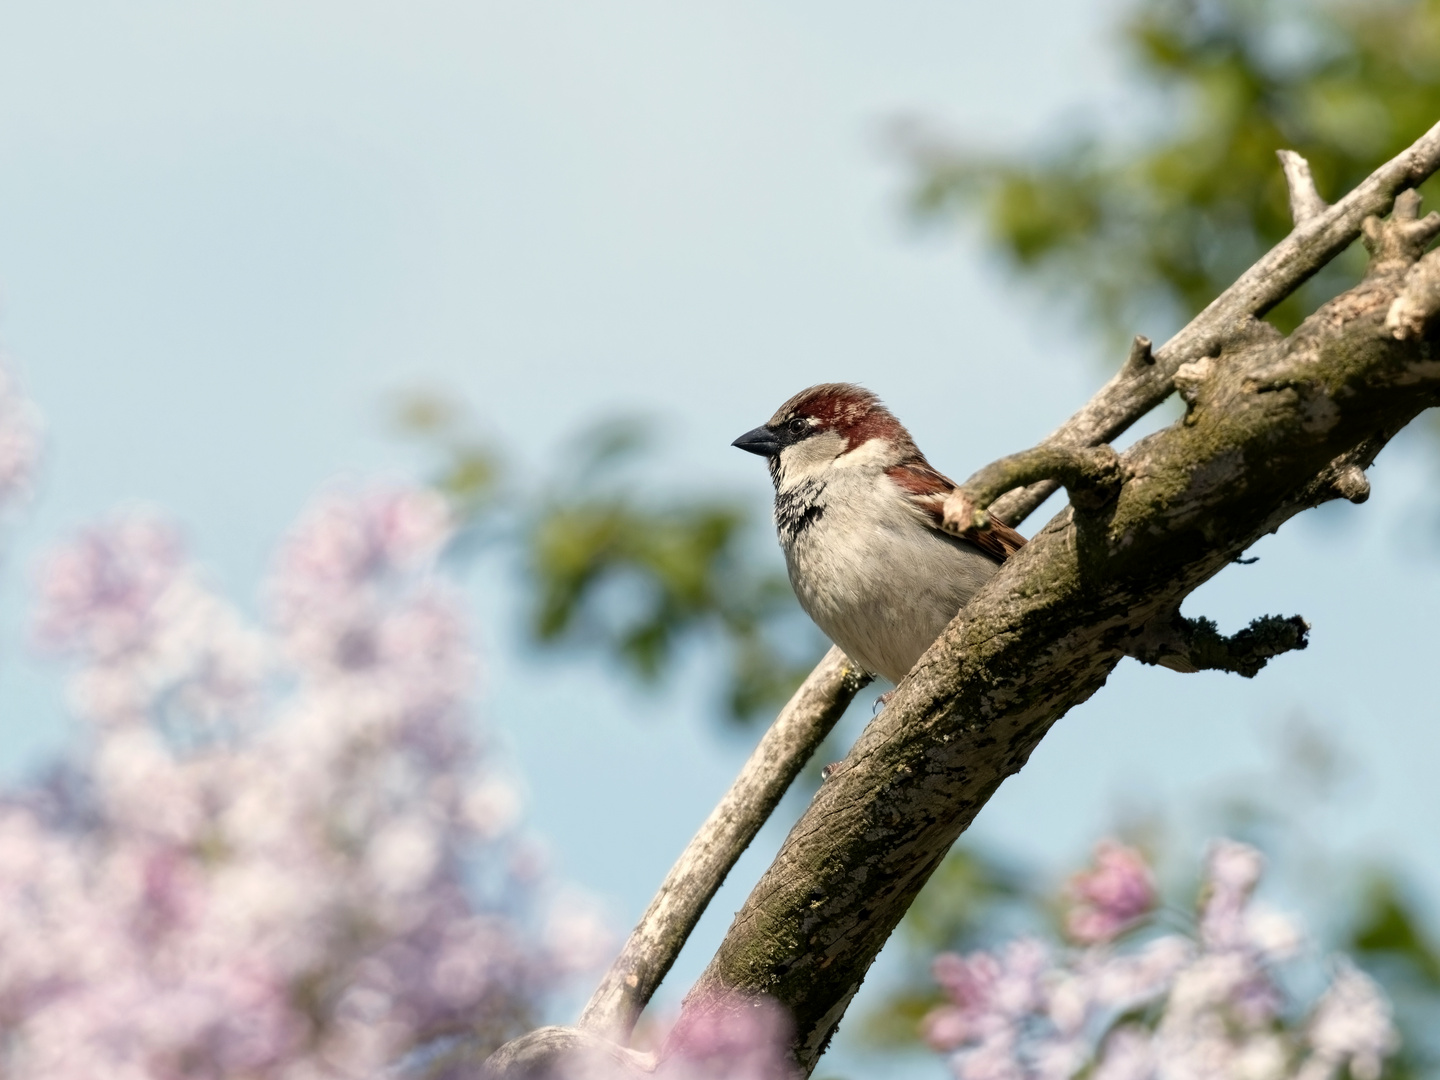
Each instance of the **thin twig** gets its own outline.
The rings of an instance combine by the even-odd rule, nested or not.
[[[1123,480],[1117,453],[1109,446],[1073,447],[1043,444],[995,461],[978,471],[946,498],[943,508],[943,527],[962,536],[987,528],[990,522],[989,507],[1005,494],[1041,479],[1052,479],[1065,486],[1073,506],[1083,510],[1097,510],[1117,498]]]
[[[641,1012],[671,966],[711,899],[810,757],[841,716],[857,692],[871,680],[833,645],[780,713],[757,746],[732,785],[673,866],[621,952],[590,999],[578,1021],[581,1028],[620,1042],[627,1040]]]

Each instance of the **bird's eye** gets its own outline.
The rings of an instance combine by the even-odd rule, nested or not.
[[[787,421],[786,428],[790,434],[798,436],[806,432],[809,426],[807,421],[803,418],[797,417]]]

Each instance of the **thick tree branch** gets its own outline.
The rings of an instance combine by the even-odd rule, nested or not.
[[[627,1040],[641,1012],[665,976],[711,899],[811,756],[842,715],[857,692],[871,680],[833,645],[764,735],[732,785],[682,853],[582,1013],[579,1027],[619,1042]]]
[[[1388,439],[1422,410],[1440,401],[1440,363],[1432,349],[1437,309],[1419,253],[1413,199],[1404,199],[1391,223],[1365,226],[1376,256],[1364,281],[1319,309],[1287,339],[1254,319],[1344,246],[1361,227],[1356,206],[1387,206],[1400,182],[1416,182],[1437,165],[1440,132],[1431,131],[1422,146],[1385,167],[1341,203],[1303,225],[1156,356],[1155,372],[1170,386],[1183,366],[1188,412],[1181,421],[1138,442],[1119,459],[1123,480],[1117,500],[1093,510],[1067,508],[1004,565],[923,656],[794,828],[688,1000],[686,1009],[710,1008],[732,991],[770,993],[792,1010],[797,1026],[796,1059],[812,1069],[880,948],[951,845],[1007,776],[1019,770],[1052,723],[1101,687],[1113,667],[1162,620],[1171,620],[1186,596],[1295,513],[1329,499],[1360,495],[1364,470]],[[1199,666],[1245,671],[1303,640],[1300,622],[1266,620],[1229,640],[1187,620],[1176,633],[1176,654]],[[1102,435],[1130,403],[1161,392],[1128,362],[1114,397],[1089,411],[1091,437]],[[1415,313],[1399,338],[1386,320],[1401,296]]]

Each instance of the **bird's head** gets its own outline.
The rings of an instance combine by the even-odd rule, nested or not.
[[[767,423],[740,436],[732,445],[767,458],[776,483],[795,480],[835,464],[874,464],[881,468],[919,455],[907,430],[873,393],[854,384],[831,383],[810,387],[785,402]]]

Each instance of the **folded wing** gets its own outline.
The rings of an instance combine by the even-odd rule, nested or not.
[[[887,474],[906,494],[910,502],[934,530],[954,536],[1002,562],[1026,543],[1026,539],[1007,524],[992,515],[989,526],[982,530],[972,530],[963,534],[944,528],[942,509],[946,498],[959,486],[922,460],[918,460],[894,466],[886,470]]]

